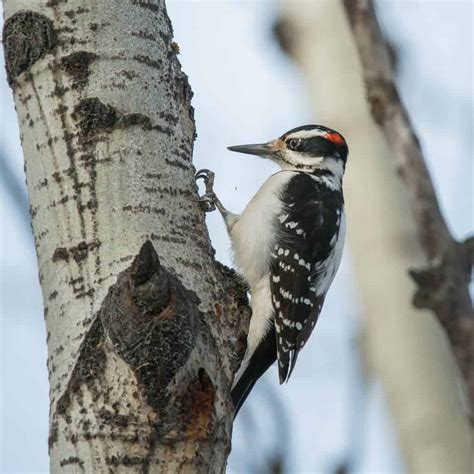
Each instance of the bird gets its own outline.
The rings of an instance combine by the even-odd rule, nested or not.
[[[240,366],[234,378],[231,393],[235,417],[257,381],[276,360],[280,384],[289,381],[299,353],[309,339],[321,312],[326,295],[338,269],[343,251],[346,227],[342,183],[348,155],[348,146],[343,136],[337,131],[322,125],[305,125],[290,130],[274,140],[265,143],[233,146],[227,147],[230,151],[254,155],[271,160],[280,166],[280,170],[269,177],[240,214],[234,214],[225,208],[213,190],[215,174],[207,169],[199,170],[194,177],[205,180],[206,190],[199,200],[205,212],[211,212],[217,208],[223,218],[230,238],[235,268],[248,284],[252,312],[247,339],[247,347]]]

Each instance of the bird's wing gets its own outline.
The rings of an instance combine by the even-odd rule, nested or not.
[[[338,236],[340,220],[337,209],[342,207],[342,194],[338,193],[332,195],[327,188],[318,185],[312,177],[302,173],[291,179],[281,199],[285,204],[277,218],[278,242],[272,250],[270,266],[270,283],[275,316],[275,330],[280,384],[288,380],[295,365],[298,353],[310,336],[320,313],[329,284],[327,272],[327,264],[334,254],[334,246]]]

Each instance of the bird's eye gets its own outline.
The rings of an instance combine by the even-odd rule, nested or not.
[[[296,150],[299,146],[301,142],[301,139],[290,139],[288,143],[289,148],[293,150]]]

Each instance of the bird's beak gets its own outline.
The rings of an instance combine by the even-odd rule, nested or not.
[[[272,157],[280,148],[280,140],[274,140],[269,142],[261,144],[253,144],[233,146],[228,147],[228,150],[236,152],[254,155],[265,157]]]

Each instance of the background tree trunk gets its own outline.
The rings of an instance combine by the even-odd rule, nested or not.
[[[414,300],[415,306],[432,310],[445,330],[465,379],[472,413],[474,406],[474,315],[469,290],[473,260],[473,237],[460,244],[454,240],[442,215],[418,139],[411,125],[409,117],[401,101],[395,82],[390,52],[378,24],[372,2],[368,0],[345,1],[344,5],[351,25],[361,61],[367,93],[373,119],[382,129],[394,155],[396,170],[404,182],[419,241],[427,260],[427,265],[422,269],[409,269],[418,287]]]
[[[176,56],[179,48],[172,41],[172,28],[163,1],[114,1],[110,2],[6,0],[3,38],[8,78],[13,91],[19,120],[48,337],[48,362],[50,385],[50,430],[49,445],[52,471],[115,472],[223,472],[229,451],[233,412],[228,394],[239,353],[243,350],[249,313],[245,293],[231,271],[215,262],[202,213],[198,203],[191,159],[195,131],[190,88]]]
[[[369,110],[357,48],[341,2],[319,1],[306,3],[284,2],[283,14],[276,31],[282,46],[301,68],[307,81],[317,121],[341,131],[348,141],[350,152],[344,187],[348,214],[348,238],[361,304],[361,345],[367,367],[382,382],[400,444],[403,459],[409,472],[471,472],[471,433],[462,391],[463,382],[445,334],[429,312],[415,309],[411,303],[416,287],[407,270],[422,264],[424,260],[406,193],[396,175],[388,144]]]

